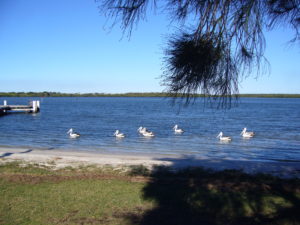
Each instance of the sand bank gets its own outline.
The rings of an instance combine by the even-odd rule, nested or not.
[[[196,157],[186,155],[176,156],[166,156],[162,155],[152,156],[128,154],[105,154],[101,153],[84,151],[52,150],[17,148],[10,148],[0,147],[0,163],[15,161],[21,161],[49,166],[56,168],[71,167],[86,165],[109,166],[116,167],[126,167],[134,165],[143,165],[149,168],[153,168],[155,166],[170,166],[175,169],[189,167],[203,167],[217,170],[232,169],[240,169],[250,173],[258,173],[262,172],[287,177],[296,177],[300,178],[300,163],[296,162],[269,162],[249,161],[227,160],[217,160],[196,158]]]

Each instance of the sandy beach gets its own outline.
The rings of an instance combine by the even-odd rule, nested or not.
[[[106,154],[94,152],[59,150],[58,149],[48,150],[29,148],[0,147],[0,163],[18,161],[37,164],[50,167],[57,169],[71,166],[72,167],[92,165],[100,166],[111,166],[115,168],[124,168],[135,165],[143,165],[150,169],[156,166],[169,166],[172,168],[177,169],[191,167],[202,167],[216,170],[233,169],[243,170],[248,173],[268,173],[284,177],[296,177],[300,178],[300,163],[296,162],[271,162],[249,161],[227,160],[213,160],[197,158],[188,155],[172,156],[173,157],[161,155],[154,156],[127,154]]]

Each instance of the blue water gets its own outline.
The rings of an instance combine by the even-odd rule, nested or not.
[[[37,114],[12,114],[0,117],[0,146],[51,149],[59,149],[85,151],[94,151],[106,153],[129,153],[153,155],[161,154],[174,155],[186,155],[200,157],[206,159],[229,159],[259,161],[300,161],[300,99],[250,98],[241,98],[238,106],[226,111],[213,109],[204,106],[202,102],[196,103],[186,108],[173,106],[170,99],[164,98],[93,98],[75,97],[73,98],[0,98],[1,103],[6,99],[9,104],[26,104],[31,100],[41,100],[41,112]],[[153,138],[146,138],[139,135],[136,130],[141,126],[145,126],[157,135]],[[250,131],[255,131],[256,135],[253,139],[243,139],[239,134],[245,126]],[[216,137],[220,131],[234,139],[229,143],[222,143]],[[66,133],[71,127],[82,136],[77,139],[70,139]],[[176,136],[171,129],[176,123],[187,132]],[[126,134],[126,138],[119,140],[112,136],[116,128]]]

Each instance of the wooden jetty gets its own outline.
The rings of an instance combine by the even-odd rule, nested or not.
[[[27,105],[8,105],[6,100],[4,100],[4,104],[2,105],[0,105],[0,115],[4,115],[10,113],[20,112],[29,113],[36,113],[40,111],[40,101],[32,101]]]

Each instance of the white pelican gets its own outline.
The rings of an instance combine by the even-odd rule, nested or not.
[[[240,135],[241,135],[245,138],[250,138],[254,136],[256,134],[253,132],[247,132],[247,128],[244,128]]]
[[[138,130],[139,133],[146,137],[154,137],[155,136],[153,132],[150,132],[149,129],[148,131],[146,127],[139,127]]]
[[[143,134],[149,132],[146,127],[139,127],[137,131],[141,134]]]
[[[115,137],[119,138],[123,138],[126,136],[124,134],[119,132],[119,130],[116,130],[114,134]]]
[[[73,132],[73,131],[72,127],[67,133],[69,134],[70,138],[76,138],[80,136],[80,134]]]
[[[178,127],[177,123],[173,128],[174,132],[180,134],[178,133],[182,133],[185,131],[179,128]]]
[[[231,141],[231,137],[225,137],[223,136],[223,132],[220,132],[218,136],[216,137],[220,139],[220,141]]]
[[[153,132],[147,131],[141,134],[144,136],[147,137],[154,137],[155,136]]]
[[[141,134],[144,133],[146,130],[146,128],[140,127],[136,130]]]

